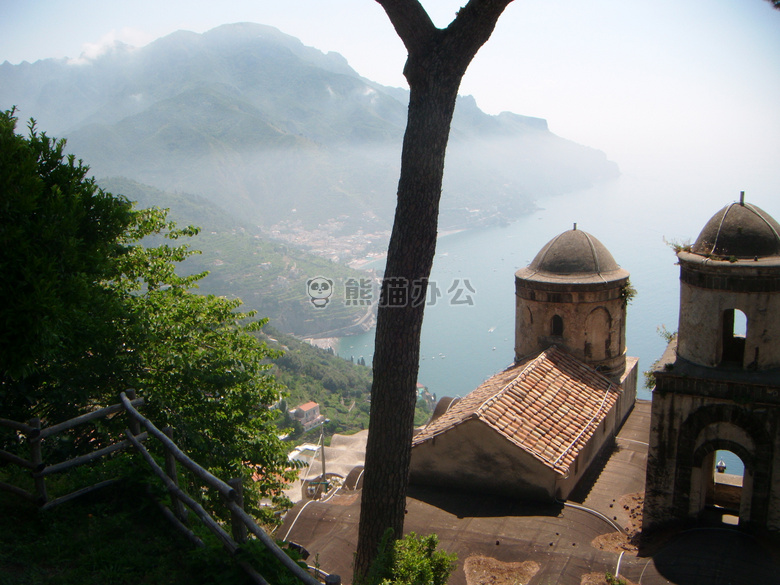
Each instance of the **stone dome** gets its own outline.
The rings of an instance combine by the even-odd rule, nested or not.
[[[691,249],[693,253],[704,256],[713,256],[723,258],[751,259],[765,257],[780,256],[780,224],[767,213],[756,206],[742,201],[728,205],[715,214],[704,227]]]
[[[527,268],[521,271],[523,277],[538,280],[549,278],[556,280],[588,281],[592,280],[609,281],[627,277],[628,273],[619,266],[610,252],[599,240],[587,232],[576,229],[576,224],[574,229],[562,233],[551,240],[542,248]]]

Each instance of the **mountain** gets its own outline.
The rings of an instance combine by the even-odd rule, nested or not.
[[[32,64],[0,64],[0,108],[18,107],[21,118],[34,117],[43,132],[68,139],[68,149],[88,162],[96,176],[124,176],[169,192],[190,192],[208,199],[245,223],[264,227],[265,232],[297,241],[320,229],[316,247],[329,239],[371,234],[368,242],[386,237],[392,221],[408,92],[382,86],[360,76],[338,53],[325,54],[269,26],[244,23],[225,25],[202,34],[178,31],[139,49],[120,44],[93,60],[46,59]],[[570,142],[549,132],[546,121],[508,113],[492,116],[480,111],[472,97],[460,97],[453,122],[445,174],[440,223],[442,230],[510,220],[532,209],[536,199],[590,186],[618,174],[617,168],[602,152]],[[339,260],[350,259],[349,249],[341,249]]]

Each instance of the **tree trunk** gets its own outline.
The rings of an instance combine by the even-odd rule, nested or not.
[[[428,281],[435,251],[445,153],[458,90],[463,74],[479,48],[489,37],[501,12],[511,0],[471,0],[447,29],[436,29],[417,0],[377,0],[382,4],[409,52],[404,73],[410,85],[410,97],[407,126],[404,138],[395,219],[390,241],[377,321],[369,429],[354,582],[360,582],[367,574],[383,535],[389,527],[395,539],[402,537],[408,482],[422,323]]]
[[[457,88],[444,90],[412,91],[402,165],[398,204],[390,244],[377,323],[371,398],[371,409],[362,500],[359,543],[356,569],[366,557],[373,558],[384,531],[390,527],[398,538],[402,533],[410,456],[419,362],[420,337],[425,303],[425,293],[435,251],[441,183],[444,155]],[[393,306],[390,295],[406,296],[405,306]],[[414,158],[427,164],[408,164]],[[421,125],[411,124],[415,119],[421,120]],[[416,298],[421,290],[423,298]]]

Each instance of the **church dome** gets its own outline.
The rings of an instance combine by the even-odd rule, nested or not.
[[[551,240],[542,248],[530,264],[524,271],[529,278],[532,274],[537,279],[546,275],[555,279],[576,280],[611,280],[628,277],[628,273],[619,266],[610,252],[599,240],[587,232],[576,229],[576,223],[575,228],[562,233]]]
[[[704,256],[713,256],[725,258],[749,259],[776,256],[780,256],[780,224],[767,213],[754,205],[740,201],[726,206],[713,216],[704,227],[691,249],[693,253]]]

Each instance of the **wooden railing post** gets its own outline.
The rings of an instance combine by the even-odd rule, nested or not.
[[[44,467],[42,455],[42,441],[40,436],[41,426],[40,418],[33,418],[27,423],[33,428],[32,432],[28,435],[28,441],[30,448],[30,459],[33,466],[33,476],[38,499],[41,506],[47,503],[48,498],[45,480],[45,476],[41,476],[36,473],[42,471]]]
[[[178,488],[179,485],[176,459],[168,447],[163,444],[165,462],[165,473]],[[169,489],[173,511],[182,523],[186,524],[188,515],[184,505],[178,498],[174,492]],[[162,431],[169,439],[173,440],[173,429],[169,426],[162,429]],[[136,420],[136,425],[140,424]]]
[[[129,412],[127,413],[128,423],[128,427],[135,436],[139,435],[141,431],[141,426],[138,420],[131,416]],[[136,393],[134,389],[127,389],[125,393],[128,398],[132,401],[136,399]]]
[[[246,543],[248,538],[247,528],[240,516],[238,516],[235,512],[231,511],[231,516],[232,534],[235,541],[240,545]],[[236,492],[236,503],[242,510],[244,507],[243,483],[241,478],[234,478],[227,482]]]

